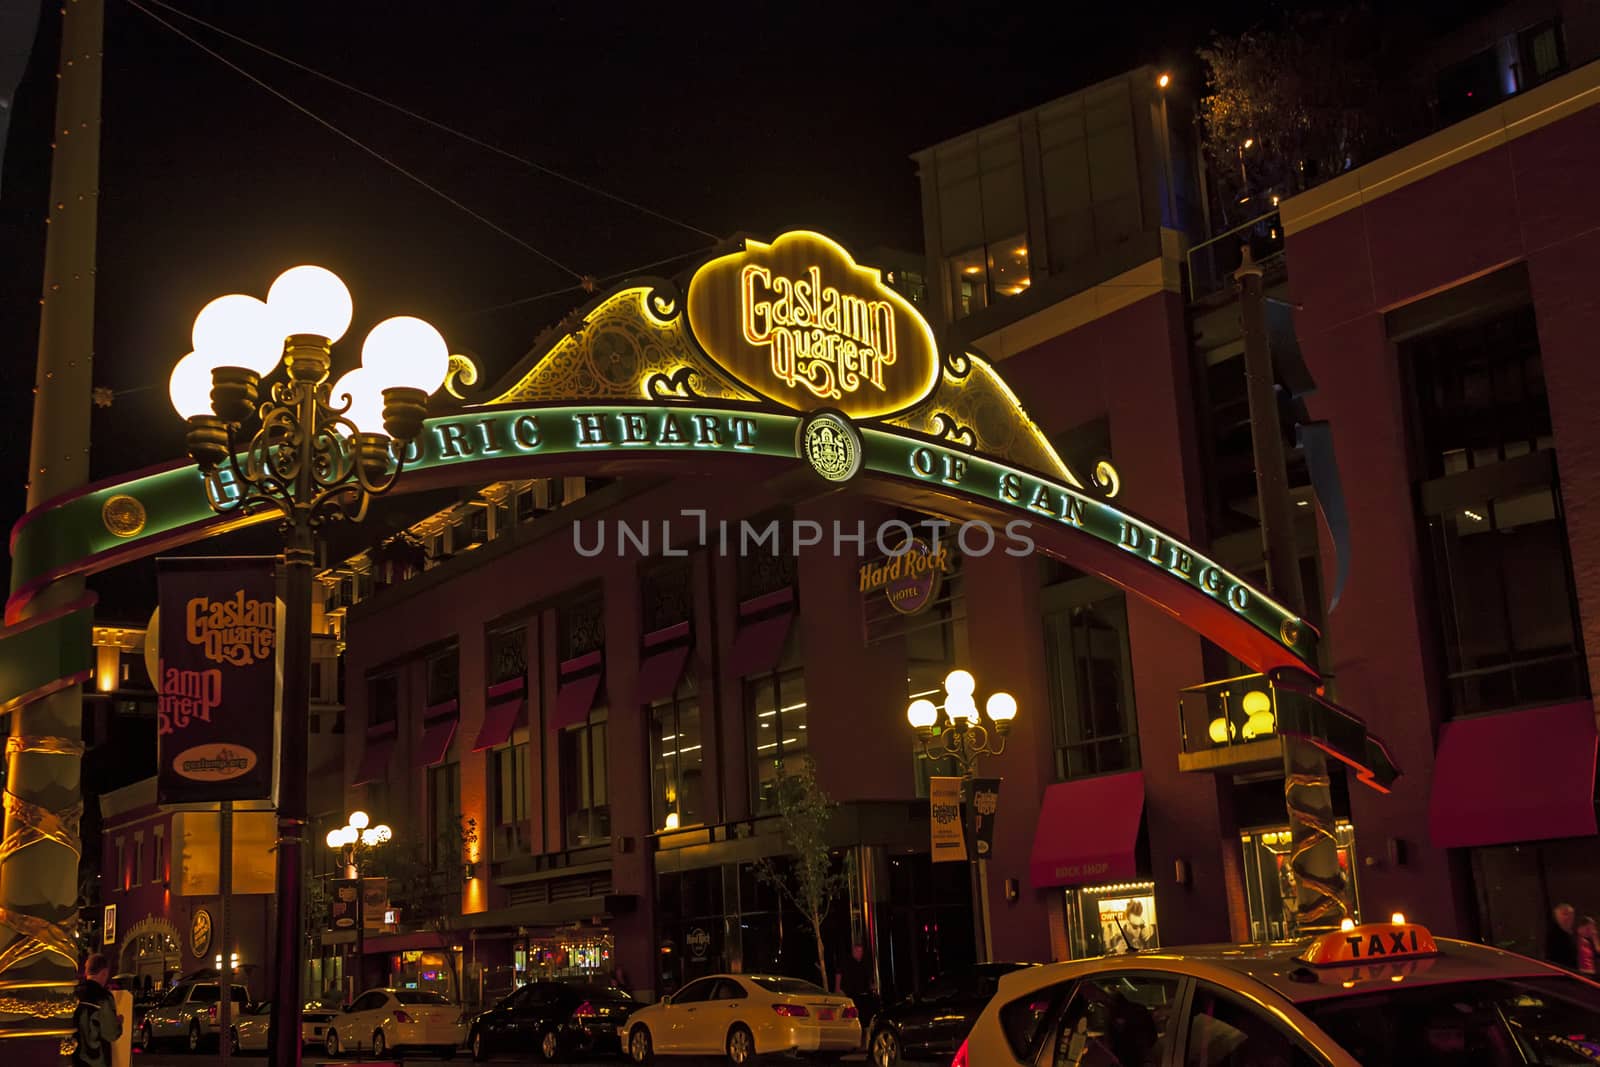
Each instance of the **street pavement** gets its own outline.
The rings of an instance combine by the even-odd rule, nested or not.
[[[222,1058],[214,1053],[189,1055],[183,1052],[160,1050],[145,1054],[135,1049],[130,1067],[221,1067]],[[434,1057],[405,1056],[403,1062],[416,1067],[473,1067],[471,1057],[464,1050],[450,1062]],[[360,1067],[361,1063],[371,1064],[372,1060],[358,1060],[353,1057],[331,1060],[319,1051],[307,1048],[303,1057],[304,1067],[318,1067],[325,1063],[346,1067]],[[657,1062],[667,1067],[707,1067],[725,1062],[721,1057],[711,1058],[660,1057]],[[568,1067],[624,1064],[625,1060],[615,1057],[598,1057],[593,1059],[564,1062],[556,1067]],[[262,1067],[266,1061],[263,1053],[244,1053],[230,1057],[230,1061],[240,1061],[237,1067]],[[531,1051],[525,1057],[497,1056],[490,1058],[489,1063],[502,1065],[542,1063]],[[846,1058],[846,1062],[865,1063],[865,1055],[858,1054]]]

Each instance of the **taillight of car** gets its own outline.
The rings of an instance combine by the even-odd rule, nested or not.
[[[215,1023],[218,1018],[218,1005],[214,1004],[209,1006],[207,1010],[209,1021]]]
[[[408,1013],[402,1010],[397,1009],[394,1013],[393,1017],[395,1022],[401,1024],[409,1024],[412,1020]]]
[[[590,1001],[585,1001],[576,1008],[572,1014],[574,1018],[592,1018],[596,1017],[600,1014]]]
[[[968,1046],[968,1042],[964,1041],[951,1063],[950,1067],[969,1067]]]
[[[842,1009],[841,1018],[845,1020],[856,1020],[859,1016],[858,1010],[853,1006]]]
[[[810,1011],[804,1006],[778,1003],[773,1005],[774,1012],[781,1016],[793,1018],[808,1017]]]

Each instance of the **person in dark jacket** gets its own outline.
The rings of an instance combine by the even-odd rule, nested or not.
[[[1553,909],[1551,921],[1547,932],[1545,958],[1555,966],[1574,971],[1578,969],[1578,951],[1575,909],[1571,904],[1559,904]]]
[[[110,963],[105,955],[97,953],[89,957],[84,966],[84,976],[75,989],[76,1006],[74,1021],[76,1040],[71,1062],[77,1067],[112,1067],[112,1046],[121,1036],[122,1020],[116,1012],[114,999],[107,987],[110,977]]]

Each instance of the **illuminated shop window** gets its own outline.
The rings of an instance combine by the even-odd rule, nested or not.
[[[1073,888],[1064,891],[1069,957],[1075,959],[1119,954],[1157,948],[1161,945],[1153,881],[1135,882]]]
[[[1289,860],[1292,838],[1289,827],[1272,828],[1241,833],[1251,941],[1258,942],[1290,940],[1299,936],[1295,879]],[[1352,824],[1341,820],[1336,824],[1335,835],[1339,868],[1345,879],[1344,901],[1349,914],[1357,923],[1361,922],[1359,903]]]

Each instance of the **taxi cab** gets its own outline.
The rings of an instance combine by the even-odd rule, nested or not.
[[[1312,939],[1270,945],[1205,947],[1075,961],[1022,970],[1005,975],[950,1067],[1411,1067],[1495,1067],[1600,1064],[1600,985],[1546,964],[1487,946],[1441,938],[1396,914],[1390,923],[1355,925]]]

